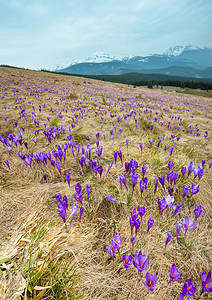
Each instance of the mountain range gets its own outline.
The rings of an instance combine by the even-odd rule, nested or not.
[[[60,66],[55,66],[48,69],[55,72],[62,72],[71,74],[92,75],[119,75],[133,72],[147,74],[159,74],[190,77],[199,78],[212,78],[212,48],[201,48],[189,45],[187,46],[177,46],[169,49],[161,54],[153,54],[146,56],[113,56],[106,54],[97,52],[92,56],[84,60],[80,60]]]

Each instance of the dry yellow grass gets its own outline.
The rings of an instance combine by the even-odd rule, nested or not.
[[[208,162],[212,157],[212,128],[211,99],[168,93],[118,84],[109,83],[76,77],[16,69],[0,68],[0,100],[0,135],[6,137],[24,127],[23,141],[28,143],[28,150],[23,146],[14,147],[9,155],[5,146],[0,142],[0,207],[1,211],[0,226],[0,271],[0,294],[3,299],[55,299],[54,293],[58,288],[53,276],[48,273],[50,258],[60,267],[60,273],[66,263],[73,265],[77,272],[75,284],[76,290],[75,295],[71,298],[68,291],[70,287],[65,283],[63,298],[57,299],[74,299],[78,296],[87,299],[177,299],[184,283],[188,278],[192,278],[197,290],[192,299],[198,299],[201,289],[201,274],[203,270],[210,271],[212,264],[212,244],[211,240],[212,226],[212,190],[211,171],[208,167]],[[193,161],[196,167],[201,164],[204,158],[206,162],[204,175],[200,182],[200,192],[189,200],[184,200],[182,211],[174,218],[159,217],[157,200],[165,195],[160,187],[154,196],[154,181],[159,176],[166,175],[168,171],[167,163],[171,159],[175,164],[173,169],[180,174],[181,167]],[[86,137],[89,136],[92,149],[92,159],[98,159],[95,152],[96,132],[100,133],[99,142],[104,147],[100,162],[104,170],[102,178],[96,177],[89,167],[83,174],[79,165],[69,151],[65,163],[61,163],[62,174],[71,173],[70,187],[60,176],[59,172],[49,164],[46,166],[32,162],[33,171],[18,156],[19,152],[36,154],[41,151],[46,153],[67,142],[68,129],[72,122],[77,125],[70,133],[74,141],[85,148],[87,143]],[[121,255],[131,253],[129,217],[131,210],[139,206],[146,206],[146,211],[136,241],[134,253],[141,251],[146,254],[150,262],[140,279],[133,264],[126,271],[116,251],[115,265],[105,249],[111,241],[115,223],[116,233],[122,236]],[[74,219],[70,232],[67,232],[62,220],[58,215],[55,194],[67,195],[69,202],[69,211],[74,200],[75,186],[77,182],[81,184],[84,197],[84,211],[81,223]],[[117,182],[117,176],[125,174],[125,169],[118,158],[117,167],[113,166],[105,179],[105,175],[110,162],[114,160],[112,152],[122,150],[125,162],[133,159],[138,161],[138,182],[135,188],[132,204],[127,205],[105,201],[105,195],[110,195],[118,200],[128,202],[132,191],[129,176],[127,180],[129,192]],[[194,218],[193,210],[196,205],[202,205],[204,213],[197,221],[197,228],[187,232],[185,241],[181,232],[179,245],[175,245],[175,229],[177,220],[183,220],[186,215]],[[26,289],[30,283],[29,270],[25,271],[32,253],[36,257],[31,266],[32,270],[41,271],[49,276],[48,280],[42,276],[40,281],[46,289],[34,288],[30,294]],[[45,122],[48,130],[52,126],[66,128],[66,133],[49,143],[43,133]],[[143,285],[146,271],[158,275],[158,281],[153,292],[148,291],[147,287]],[[142,178],[142,164],[147,165],[148,188],[140,199],[139,182]],[[169,284],[169,269],[174,262],[182,274],[181,280]],[[174,194],[176,205],[181,202],[183,185],[187,181],[179,176]],[[169,150],[164,151],[164,145],[172,146],[170,138],[171,134],[178,135],[180,139],[170,159]],[[153,121],[155,117],[172,125],[180,126],[180,130],[172,130]],[[181,130],[195,129],[195,123],[199,128],[202,136],[196,137]],[[33,101],[34,110],[41,125],[36,127],[31,116],[32,106]],[[154,226],[146,237],[147,222],[150,217],[155,220]],[[28,121],[18,115],[20,105],[26,109]],[[91,184],[90,209],[87,203],[86,184]],[[167,232],[174,235],[165,252],[165,241]],[[134,115],[125,120],[123,114],[130,114],[135,109],[144,112]],[[37,128],[40,131],[36,145],[32,140],[35,136],[31,132]],[[165,138],[158,149],[155,144],[163,134]],[[198,183],[191,174],[186,184]],[[57,118],[58,108],[62,110],[63,118]],[[151,149],[148,141],[151,137],[155,141]],[[8,158],[11,170],[3,163]],[[143,143],[143,152],[141,156],[139,144]],[[207,129],[209,135],[206,140],[203,135]],[[203,294],[200,299],[208,299],[209,295]],[[19,97],[26,98],[24,103],[18,101]],[[78,115],[79,120],[73,121],[74,114]],[[14,120],[18,120],[18,127],[14,127]],[[43,174],[47,174],[47,184],[43,178]],[[129,151],[126,147],[127,137],[129,141]],[[149,128],[152,122],[154,127],[151,132]],[[112,129],[114,133],[114,140],[110,135]],[[4,105],[11,107],[4,111]],[[83,111],[84,119],[79,116]],[[112,123],[118,127],[115,131]],[[106,115],[104,110],[111,110]],[[116,122],[119,115],[121,122]],[[111,118],[110,113],[117,116]],[[82,106],[82,112],[77,109]],[[2,117],[8,117],[7,122]],[[178,116],[184,120],[178,120]],[[47,121],[49,115],[51,120]]]

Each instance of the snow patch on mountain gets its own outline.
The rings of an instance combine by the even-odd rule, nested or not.
[[[171,47],[163,53],[164,55],[171,56],[179,56],[182,52],[192,50],[199,50],[200,48],[196,46],[188,45],[184,46],[179,46]]]

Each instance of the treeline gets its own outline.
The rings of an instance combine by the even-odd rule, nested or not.
[[[195,81],[193,80],[189,81],[171,80],[155,80],[151,81],[147,80],[142,80],[134,83],[131,83],[135,86],[147,86],[150,88],[152,88],[154,86],[171,86],[185,88],[195,89],[208,90],[212,90],[212,83],[199,81]]]

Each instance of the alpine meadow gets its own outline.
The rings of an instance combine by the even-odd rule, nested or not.
[[[211,277],[212,265],[212,98],[171,92],[159,89],[118,83],[46,72],[6,67],[0,68],[0,155],[0,299],[109,299],[120,300],[211,299],[212,285]]]

